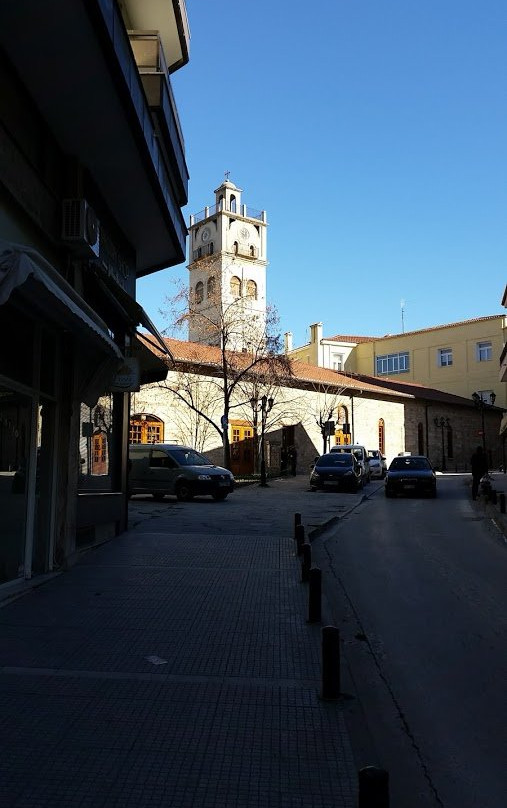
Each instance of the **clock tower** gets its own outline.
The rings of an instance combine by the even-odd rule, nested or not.
[[[215,204],[190,217],[189,292],[189,341],[219,346],[227,333],[226,347],[232,350],[245,351],[258,349],[262,342],[266,326],[266,237],[267,223],[266,212],[255,210],[242,202],[242,190],[227,179],[215,190]]]

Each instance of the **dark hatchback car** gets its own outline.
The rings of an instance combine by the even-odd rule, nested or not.
[[[389,467],[385,480],[385,494],[387,498],[398,495],[425,495],[431,497],[437,497],[436,475],[428,459],[424,456],[399,456],[394,458]]]
[[[310,486],[311,490],[332,488],[346,490],[355,492],[362,487],[362,470],[360,465],[353,454],[349,453],[335,453],[324,454],[317,459],[312,469],[310,476]]]

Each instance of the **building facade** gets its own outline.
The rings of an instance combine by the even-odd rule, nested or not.
[[[2,4],[0,12],[0,306],[0,502],[4,515],[0,543],[0,589],[3,594],[24,585],[32,576],[51,573],[72,562],[80,548],[120,533],[127,525],[127,468],[130,390],[165,376],[164,364],[136,337],[139,324],[146,328],[163,356],[166,349],[158,332],[135,299],[136,278],[184,261],[187,233],[181,211],[187,200],[188,177],[181,128],[168,74],[187,62],[189,35],[184,0],[122,0],[50,0],[42,6],[33,0]]]
[[[289,374],[276,385],[258,389],[253,368],[248,385],[237,388],[231,408],[234,415],[226,426],[233,451],[231,469],[236,474],[248,474],[258,470],[258,456],[261,425],[257,416],[257,402],[262,394],[273,401],[265,422],[265,444],[267,465],[270,472],[276,474],[284,471],[283,452],[292,448],[296,448],[298,472],[307,474],[311,462],[328,447],[336,443],[360,443],[368,449],[380,449],[389,461],[402,451],[427,455],[437,469],[444,471],[469,471],[471,454],[482,438],[481,418],[472,401],[423,386],[381,381],[370,376],[347,375],[292,359]],[[134,442],[149,442],[151,434],[155,440],[191,445],[210,456],[216,464],[223,465],[223,443],[221,417],[223,402],[220,397],[220,352],[218,348],[194,343],[165,339],[172,358],[165,381],[143,386],[132,400]],[[484,412],[484,438],[491,468],[498,468],[504,459],[498,437],[501,411],[496,408]],[[185,388],[190,392],[188,398],[206,417],[183,402],[182,392]],[[326,422],[333,424],[325,439],[323,431]]]
[[[471,399],[474,392],[486,399],[494,392],[497,406],[507,410],[507,389],[500,382],[498,368],[507,336],[507,318],[500,314],[394,335],[380,337],[337,335],[325,339],[322,335],[322,323],[310,325],[310,340],[307,345],[296,348],[290,348],[290,335],[286,335],[286,348],[289,356],[337,370],[411,382]]]

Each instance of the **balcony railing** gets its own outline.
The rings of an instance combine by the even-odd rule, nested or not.
[[[196,214],[191,215],[190,220],[191,225],[196,224],[222,211],[227,211],[230,213],[239,215],[243,217],[266,222],[266,211],[261,211],[252,208],[244,204],[237,206],[233,209],[227,209],[225,206],[223,200],[219,203],[208,207]]]

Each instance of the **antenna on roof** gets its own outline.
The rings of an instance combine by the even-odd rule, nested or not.
[[[402,333],[404,333],[404,313],[406,301],[402,298],[400,302],[401,310],[401,319]]]

